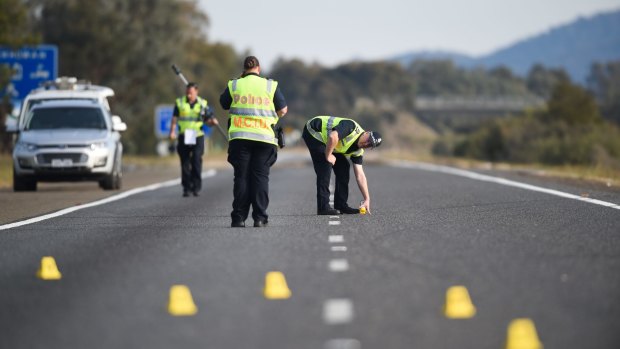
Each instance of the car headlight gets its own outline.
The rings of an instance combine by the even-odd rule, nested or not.
[[[33,152],[34,151],[38,148],[36,144],[23,142],[18,142],[16,145],[17,150]]]
[[[107,144],[104,142],[101,142],[97,143],[93,143],[90,145],[90,149],[93,150],[101,149],[106,148],[107,148]]]

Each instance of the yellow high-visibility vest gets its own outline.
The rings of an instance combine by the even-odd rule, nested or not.
[[[257,141],[277,145],[277,141],[273,127],[278,122],[278,118],[273,101],[274,96],[277,86],[277,81],[267,79],[254,75],[248,75],[242,78],[229,81],[228,86],[232,99],[229,115],[230,119],[229,140],[242,139]]]
[[[176,105],[179,112],[178,121],[179,133],[183,134],[187,129],[191,129],[197,132],[196,137],[204,135],[202,130],[203,122],[201,114],[201,110],[207,108],[207,100],[200,97],[198,97],[196,102],[192,108],[188,102],[186,97],[181,97],[176,100]]]
[[[333,128],[337,126],[341,122],[345,120],[352,121],[355,125],[354,131],[339,141],[334,150],[334,153],[344,154],[348,156],[361,156],[365,150],[361,148],[351,153],[345,153],[357,140],[360,135],[365,132],[357,122],[351,119],[331,116],[316,116],[307,122],[306,128],[314,138],[326,144],[330,133],[331,133]],[[317,118],[321,119],[322,123],[321,132],[316,131],[310,126],[311,122]]]

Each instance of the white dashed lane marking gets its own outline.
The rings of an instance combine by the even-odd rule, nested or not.
[[[343,235],[329,235],[328,237],[329,243],[343,243],[344,241]]]
[[[332,251],[337,252],[345,252],[347,251],[347,247],[345,246],[332,246],[331,249]]]
[[[339,225],[342,223],[339,221],[329,221],[329,225]]]
[[[323,319],[326,324],[331,325],[344,324],[348,323],[352,321],[354,315],[353,306],[352,302],[348,299],[329,299],[324,303],[323,310]]]
[[[361,344],[358,340],[354,339],[346,339],[342,338],[344,339],[334,339],[330,340],[325,343],[324,349],[361,349]]]
[[[349,270],[349,265],[347,260],[345,259],[334,259],[329,262],[329,270],[333,272],[343,272]]]

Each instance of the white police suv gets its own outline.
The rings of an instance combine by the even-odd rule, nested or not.
[[[127,127],[119,117],[111,114],[108,106],[96,98],[76,98],[56,99],[52,98],[37,101],[30,106],[26,113],[20,115],[16,142],[13,153],[14,191],[36,191],[38,181],[74,181],[89,180],[98,181],[102,188],[108,190],[121,188],[122,168],[122,155],[123,149],[119,132],[125,131]]]

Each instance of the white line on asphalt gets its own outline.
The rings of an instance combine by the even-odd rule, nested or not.
[[[344,339],[333,339],[326,342],[324,346],[324,349],[361,349],[361,344],[358,340],[354,339],[346,339],[342,338]]]
[[[351,322],[354,316],[353,311],[353,306],[352,302],[348,299],[330,299],[325,302],[323,308],[323,318],[325,323],[330,325],[343,324]]]
[[[22,226],[61,216],[83,209],[97,206],[120,200],[136,194],[159,189],[180,184],[180,179],[171,180],[132,189],[125,192],[96,201],[89,203],[63,209],[59,211],[25,220],[3,225],[0,225],[0,230],[4,230]],[[202,173],[202,178],[215,177],[216,171],[212,169]]]
[[[331,216],[328,218],[333,219],[338,219],[341,217],[337,216]]]
[[[329,235],[328,238],[330,243],[340,243],[344,242],[344,240],[343,235]]]
[[[345,252],[347,251],[347,247],[345,246],[333,246],[332,245],[331,250],[335,252],[341,252],[339,251]]]
[[[329,221],[328,224],[331,225],[339,225],[342,223],[339,221]]]
[[[415,163],[404,161],[390,161],[391,165],[402,168],[417,169],[429,171],[445,173],[482,181],[495,183],[543,193],[590,203],[616,209],[620,209],[620,205],[613,203],[595,199],[580,196],[556,190],[536,186],[523,183],[502,178],[485,175],[470,171],[463,170],[446,166],[437,165],[425,163]]]
[[[334,259],[329,262],[329,270],[333,272],[343,272],[348,270],[349,269],[349,265],[347,260],[345,259]]]

